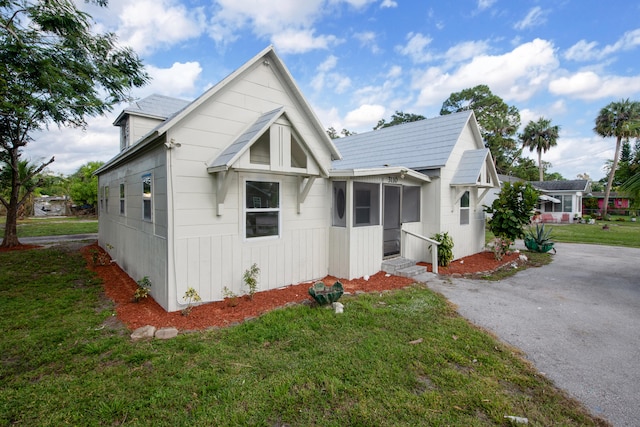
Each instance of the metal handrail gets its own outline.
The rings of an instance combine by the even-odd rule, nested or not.
[[[440,242],[434,240],[418,234],[401,228],[401,232],[402,232],[407,234],[425,241],[431,244],[433,248],[432,252],[432,267],[433,273],[438,274],[438,247],[440,244]],[[405,239],[402,239],[403,245],[403,257],[404,255],[404,243]]]

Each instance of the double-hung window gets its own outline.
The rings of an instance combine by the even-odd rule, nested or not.
[[[277,182],[259,181],[246,181],[245,188],[245,212],[246,220],[245,222],[246,238],[251,238],[273,236],[279,236],[280,220],[280,184]]]
[[[461,198],[460,203],[460,224],[465,225],[469,224],[470,210],[470,202],[469,191],[465,191]]]
[[[143,220],[148,221],[152,221],[152,174],[146,174],[142,176],[142,196],[143,202],[142,206],[143,216]]]

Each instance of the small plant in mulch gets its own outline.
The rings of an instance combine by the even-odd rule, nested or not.
[[[238,297],[239,296],[232,291],[226,286],[224,286],[223,291],[223,296],[225,300],[229,306],[233,307],[237,306],[239,302]]]
[[[182,310],[182,315],[187,316],[190,314],[193,308],[193,303],[201,301],[201,298],[195,289],[190,286],[185,293],[183,297],[187,303],[187,307]]]
[[[94,266],[104,266],[109,265],[111,264],[111,260],[109,255],[105,252],[95,248],[92,248],[90,251],[92,262]]]
[[[143,278],[137,281],[137,287],[134,293],[134,302],[138,302],[142,299],[148,297],[151,287],[151,283],[147,275],[143,277]]]
[[[511,252],[510,248],[513,242],[509,239],[504,237],[496,237],[493,242],[492,250],[494,255],[495,259],[501,261],[505,255],[509,255]]]
[[[257,283],[257,278],[260,272],[260,270],[255,262],[251,267],[244,272],[243,277],[243,282],[247,285],[249,292],[249,296],[250,300],[253,300],[253,297],[257,289],[258,281]]]

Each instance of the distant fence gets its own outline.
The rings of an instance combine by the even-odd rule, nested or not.
[[[639,216],[640,210],[627,208],[623,209],[608,208],[607,211],[608,215],[625,216]],[[598,216],[602,214],[602,209],[583,209],[582,215]]]

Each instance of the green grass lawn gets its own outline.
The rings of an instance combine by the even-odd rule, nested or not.
[[[187,425],[330,426],[390,426],[443,425],[466,426],[507,425],[506,415],[528,417],[530,425],[601,425],[532,368],[513,348],[507,347],[461,318],[444,298],[420,286],[390,293],[343,297],[345,313],[337,316],[330,310],[302,305],[278,310],[237,326],[204,332],[185,333],[169,341],[130,342],[129,333],[115,322],[113,305],[103,297],[101,285],[87,269],[79,254],[59,248],[0,253],[0,425],[142,425],[165,426]]]
[[[18,237],[31,237],[60,235],[98,233],[98,220],[95,218],[89,218],[65,217],[63,218],[30,218],[18,221],[17,227]],[[5,217],[0,217],[0,236],[4,236]]]
[[[594,225],[584,224],[545,224],[545,227],[552,227],[551,239],[556,242],[598,244],[601,245],[635,247],[640,248],[640,222],[633,222],[628,221],[597,221]],[[494,236],[487,228],[486,233],[486,243],[493,241]],[[602,228],[606,225],[608,226],[608,231]]]

